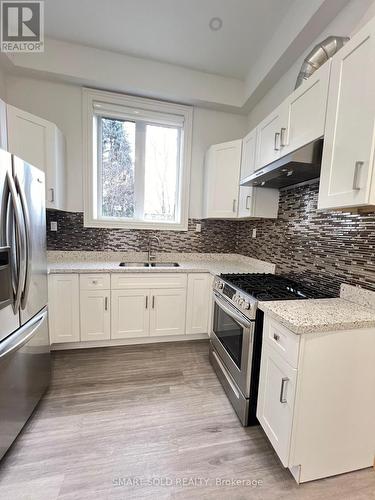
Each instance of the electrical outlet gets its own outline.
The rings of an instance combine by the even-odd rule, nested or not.
[[[254,238],[254,240],[257,236],[257,230],[255,227],[252,231],[252,238]]]
[[[54,232],[57,232],[58,230],[58,226],[56,221],[51,221],[50,224],[50,230]]]
[[[196,224],[196,229],[195,231],[199,233],[202,231],[202,225],[199,223]]]

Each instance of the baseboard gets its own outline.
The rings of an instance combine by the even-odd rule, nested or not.
[[[194,334],[190,335],[183,335],[167,336],[153,337],[135,338],[111,340],[95,341],[73,342],[55,344],[51,344],[51,350],[53,351],[77,349],[118,346],[149,344],[155,343],[198,340],[208,340],[209,338],[208,334]]]

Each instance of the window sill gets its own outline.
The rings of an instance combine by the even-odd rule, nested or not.
[[[180,223],[153,222],[143,221],[117,221],[97,219],[91,219],[85,216],[84,219],[84,227],[113,229],[134,230],[177,231],[188,231],[188,221]]]

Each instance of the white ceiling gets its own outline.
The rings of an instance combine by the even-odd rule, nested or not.
[[[78,43],[89,46],[180,65],[198,70],[236,78],[245,78],[259,53],[277,28],[281,20],[286,14],[294,0],[45,0],[45,32],[47,37]],[[209,27],[209,20],[214,17],[222,18],[223,24],[221,31],[212,31]]]

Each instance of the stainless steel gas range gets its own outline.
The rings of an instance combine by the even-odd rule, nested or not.
[[[258,307],[258,301],[317,298],[324,298],[328,296],[317,289],[304,286],[284,277],[271,274],[228,274],[215,277],[213,289],[214,310],[210,344],[210,361],[241,422],[244,426],[257,424],[256,413],[262,341],[263,319],[263,313]]]

